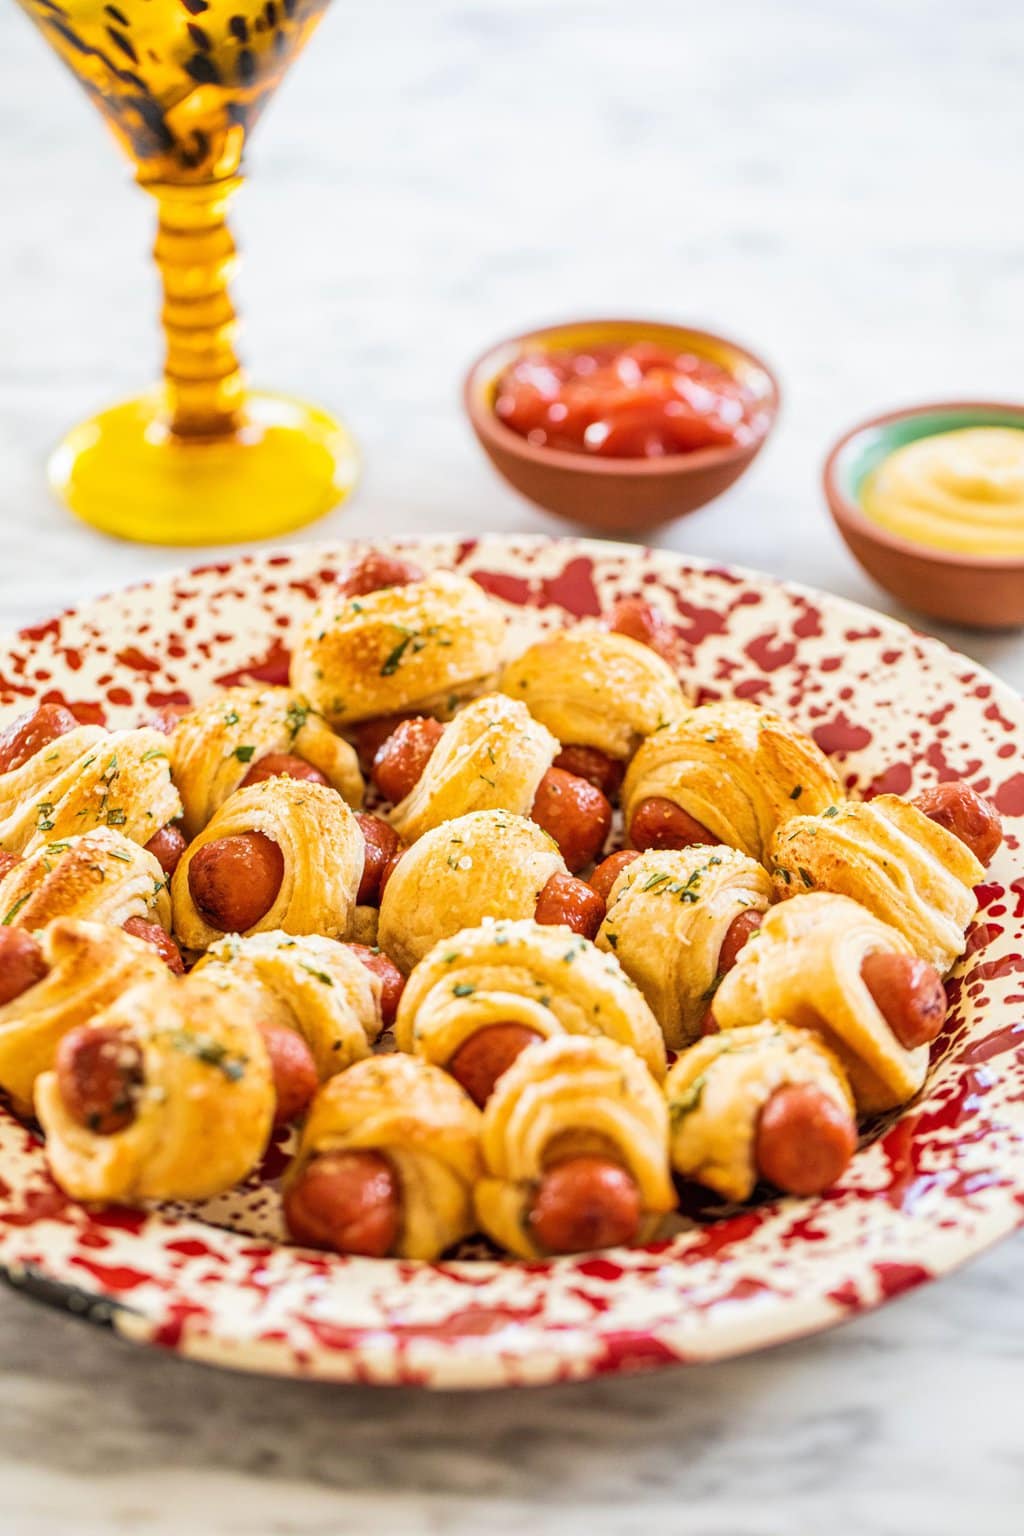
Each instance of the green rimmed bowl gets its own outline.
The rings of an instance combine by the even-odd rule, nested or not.
[[[1024,560],[1018,557],[977,556],[914,543],[875,524],[863,511],[861,497],[866,479],[885,457],[914,440],[969,427],[1007,427],[1024,430],[1024,406],[993,402],[970,401],[929,404],[887,413],[855,426],[836,443],[826,459],[823,476],[826,499],[843,540],[864,569],[880,586],[908,607],[928,616],[983,630],[1024,626]]]

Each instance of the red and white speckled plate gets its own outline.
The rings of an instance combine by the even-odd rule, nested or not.
[[[272,1183],[260,1182],[202,1205],[143,1213],[117,1208],[87,1210],[63,1198],[48,1179],[38,1139],[0,1106],[0,1265],[14,1282],[135,1339],[233,1367],[340,1380],[464,1387],[536,1383],[724,1357],[829,1326],[941,1274],[1024,1222],[1024,705],[1007,688],[940,645],[848,603],[666,554],[591,542],[492,538],[403,544],[425,564],[458,565],[509,606],[516,643],[569,618],[597,614],[616,596],[645,590],[674,620],[686,671],[708,696],[733,695],[775,707],[809,729],[861,791],[906,790],[960,776],[996,799],[1009,835],[980,894],[981,910],[950,988],[953,1008],[924,1092],[859,1152],[840,1186],[818,1200],[780,1200],[689,1226],[652,1249],[532,1264],[463,1258],[436,1265],[341,1259],[279,1246],[279,1207]],[[244,559],[113,596],[23,633],[0,657],[0,698],[11,714],[36,699],[66,699],[83,718],[128,725],[167,701],[183,702],[238,679],[284,680],[291,624],[352,554],[350,549],[320,547]],[[284,1158],[275,1146],[262,1173],[272,1181]]]

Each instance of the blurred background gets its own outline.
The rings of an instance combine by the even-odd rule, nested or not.
[[[635,0],[628,8],[547,0],[380,0],[369,6],[337,0],[255,132],[233,223],[244,257],[235,289],[242,316],[241,348],[253,381],[292,391],[335,409],[357,434],[366,460],[357,497],[299,538],[478,527],[563,531],[495,478],[470,436],[457,393],[466,363],[492,340],[536,323],[590,313],[635,313],[694,321],[748,342],[780,371],[784,412],[767,450],[734,492],[664,534],[670,547],[747,563],[886,606],[839,545],[819,492],[820,460],[835,434],[865,414],[918,399],[1019,396],[1024,240],[1019,215],[1019,150],[1024,137],[1024,11],[1011,0],[859,0],[735,0],[725,8],[677,0]],[[0,12],[0,200],[0,508],[3,514],[0,621],[22,621],[98,588],[188,560],[188,553],[115,544],[79,526],[51,501],[42,478],[46,454],[70,422],[153,381],[159,367],[152,210],[93,108],[17,8]],[[1014,669],[1013,653],[999,637],[972,647],[985,660]]]

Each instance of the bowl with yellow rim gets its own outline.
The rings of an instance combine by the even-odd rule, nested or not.
[[[972,627],[990,629],[1024,626],[1024,405],[973,401],[922,405],[881,415],[852,428],[833,446],[824,466],[824,491],[839,532],[860,564],[888,592],[919,613]]]

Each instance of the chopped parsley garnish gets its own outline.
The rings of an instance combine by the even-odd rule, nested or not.
[[[250,744],[237,746],[232,754],[240,763],[247,764],[253,759],[255,751],[255,746]]]
[[[140,761],[143,763],[157,759],[166,758],[167,754],[162,750],[154,748],[146,751],[142,756]]]
[[[169,1040],[173,1048],[219,1070],[231,1081],[239,1081],[245,1073],[246,1058],[232,1055],[223,1044],[208,1035],[195,1034],[182,1030],[174,1033]]]
[[[329,974],[305,962],[300,962],[301,968],[319,982],[328,987],[333,987],[334,984],[333,979]]]
[[[792,791],[789,798],[794,801],[799,800],[803,792],[803,785],[797,785]]]
[[[55,824],[53,819],[54,804],[47,802],[43,802],[38,806],[37,815],[37,829],[41,831],[47,831],[52,830]]]
[[[786,868],[777,865],[772,872],[775,876],[780,877],[787,886],[791,884],[792,878],[791,872]]]
[[[236,710],[232,709],[225,714],[223,718],[226,725],[233,726],[240,723],[240,717]]]
[[[826,817],[836,817],[839,813],[839,807],[834,805],[827,808],[822,814]]]
[[[7,926],[11,924],[18,914],[31,898],[32,892],[25,895],[15,902],[1,922],[3,926]]]
[[[468,983],[460,982],[453,985],[452,990],[453,996],[460,998],[468,997],[476,991],[475,986]]]
[[[814,879],[810,872],[805,867],[798,867],[798,872],[805,887],[812,888],[815,883]]]
[[[106,825],[115,826],[125,825],[127,818],[125,810],[120,808],[112,808],[106,812]]]
[[[706,1074],[701,1074],[693,1082],[679,1097],[671,1101],[669,1107],[670,1121],[673,1128],[683,1119],[698,1108],[701,1102],[706,1084]]]
[[[309,706],[298,701],[293,701],[289,706],[286,712],[286,721],[290,734],[292,743],[307,722],[310,711]]]
[[[385,677],[392,676],[397,672],[406,651],[415,638],[414,632],[408,631],[386,658],[380,669],[380,676]]]

